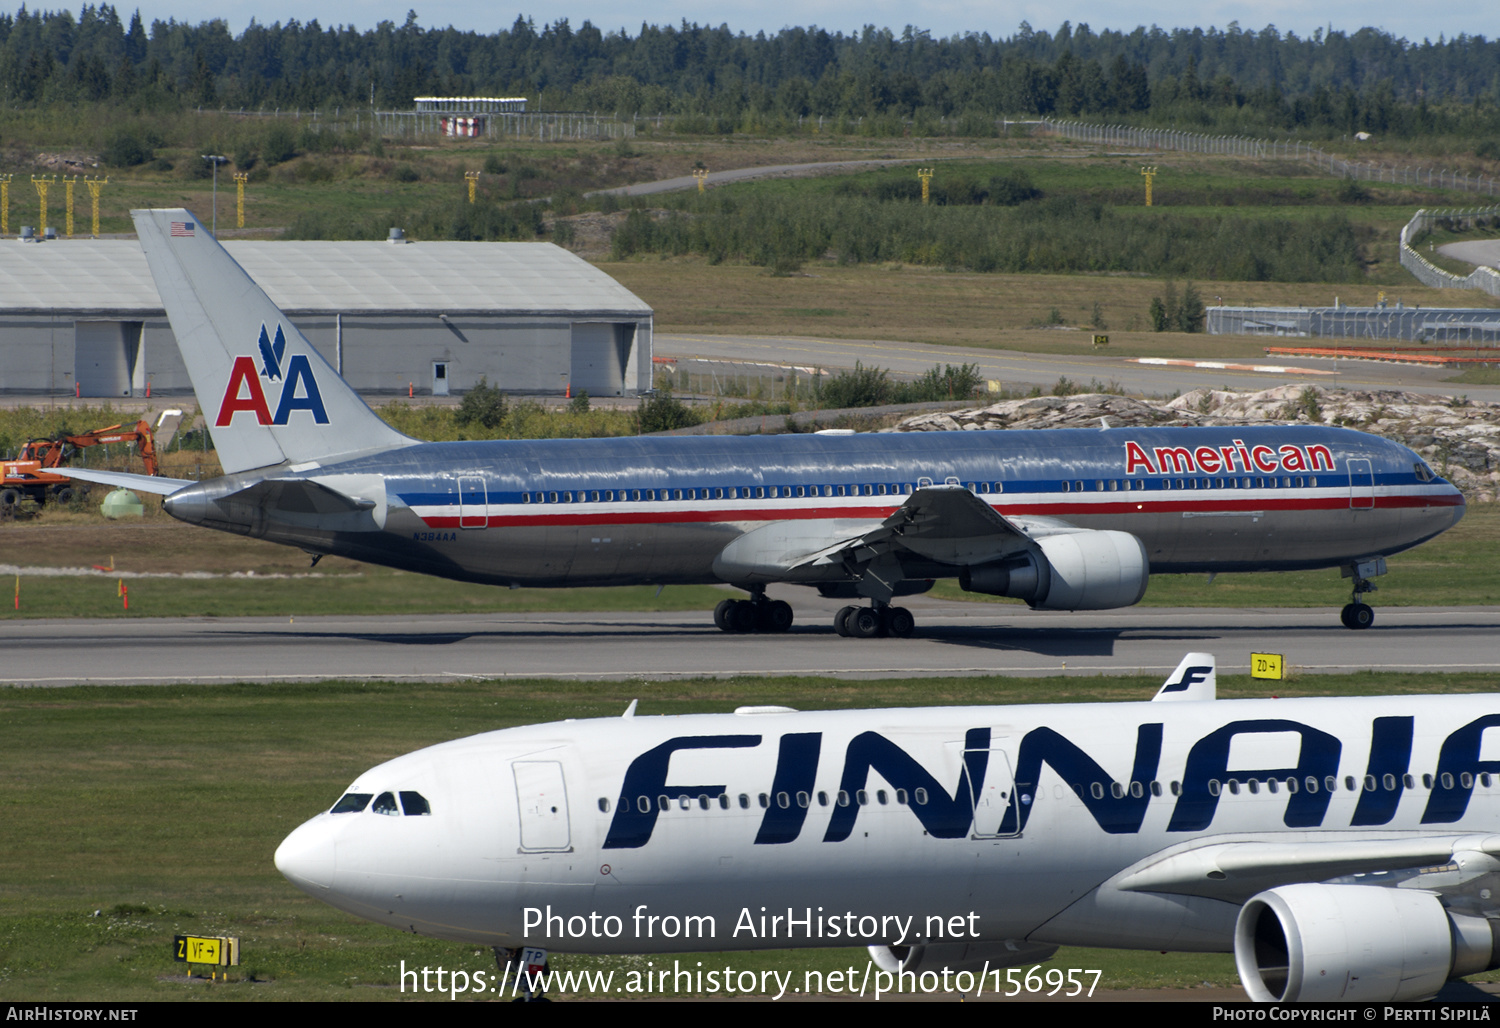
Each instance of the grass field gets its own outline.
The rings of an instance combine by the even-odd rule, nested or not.
[[[760,268],[687,259],[648,259],[602,262],[598,266],[654,307],[658,333],[811,337],[906,341],[1054,354],[1093,354],[1092,333],[1104,330],[1110,337],[1110,355],[1218,358],[1264,356],[1265,342],[1253,338],[1149,331],[1150,301],[1165,292],[1162,280],[1122,275],[1041,275],[979,274],[909,266],[842,266],[832,262],[809,264],[797,274],[778,278]],[[1197,282],[1207,304],[1291,306],[1375,305],[1379,288],[1315,283]],[[1453,305],[1453,293],[1410,284],[1388,290],[1392,299],[1428,307]],[[1484,294],[1466,293],[1462,302],[1485,307],[1500,302]],[[1042,328],[1056,307],[1064,328]],[[1099,304],[1105,328],[1092,325],[1094,304]]]
[[[439,685],[349,684],[0,690],[0,717],[8,744],[0,749],[0,958],[0,1000],[172,1000],[396,999],[399,963],[492,971],[489,952],[408,936],[350,918],[298,892],[275,872],[270,855],[290,829],[330,804],[359,772],[392,756],[439,741],[523,723],[617,714],[638,697],[643,715],[729,710],[742,703],[773,703],[811,709],[913,704],[1115,701],[1144,700],[1160,683],[1153,678],[947,679],[857,683],[828,679],[741,679],[663,683],[467,682]],[[1230,957],[1064,949],[1052,964],[1103,969],[1101,988],[1185,988],[1235,982]],[[1481,675],[1311,675],[1277,684],[1281,696],[1479,692],[1493,685]],[[188,982],[169,952],[173,934],[234,935],[241,939],[242,963],[225,985]],[[827,969],[865,965],[862,949],[735,954],[735,968]],[[562,957],[554,968],[640,968],[640,958]],[[1226,675],[1218,683],[1221,697],[1264,696],[1264,685]]]

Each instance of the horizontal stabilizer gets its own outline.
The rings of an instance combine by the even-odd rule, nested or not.
[[[103,470],[61,467],[47,469],[49,473],[83,481],[102,484],[165,496],[199,483],[194,481]]]

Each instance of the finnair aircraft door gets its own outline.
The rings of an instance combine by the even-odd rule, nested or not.
[[[989,751],[983,782],[970,782],[971,789],[975,790],[973,836],[977,838],[994,838],[1018,835],[1019,820],[1013,812],[1018,801],[1030,804],[1033,800],[1032,789],[1022,790],[1015,781],[1009,757],[1005,751],[994,747],[995,739]],[[967,751],[965,757],[971,757],[976,751]]]
[[[572,849],[566,787],[561,763],[556,761],[515,761],[512,765],[517,794],[519,813],[520,847],[524,852],[562,852]]]

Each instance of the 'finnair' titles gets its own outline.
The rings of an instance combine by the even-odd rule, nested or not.
[[[1040,963],[1059,945],[1232,952],[1254,999],[1409,1000],[1433,995],[1446,980],[1500,965],[1500,834],[1500,697],[1489,695],[1373,698],[1217,700],[1212,655],[1189,654],[1152,702],[805,712],[750,706],[729,714],[613,718],[513,728],[448,742],[391,760],[359,775],[333,807],[296,829],[276,852],[277,867],[299,888],[347,912],[397,928],[509,952],[524,947],[620,953],[847,945],[853,933],[883,968],[958,970]]]
[[[727,582],[749,595],[720,602],[713,621],[726,632],[782,632],[794,623],[792,605],[766,595],[771,583],[800,584],[850,601],[833,619],[838,634],[865,638],[912,633],[915,618],[895,601],[949,577],[969,591],[1018,598],[1037,610],[1096,610],[1128,606],[1142,599],[1152,573],[1341,569],[1353,588],[1341,618],[1348,628],[1366,628],[1375,616],[1366,599],[1388,558],[1456,524],[1465,509],[1462,495],[1408,448],[1380,437],[1324,426],[1068,430],[423,443],[401,435],[378,418],[187,211],[133,211],[144,252],[210,427],[226,476],[202,483],[69,468],[72,476],[162,493],[167,512],[189,523],[425,574],[512,587]]]

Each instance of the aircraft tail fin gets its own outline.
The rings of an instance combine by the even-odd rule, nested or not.
[[[132,210],[139,238],[226,475],[284,463],[314,462],[410,445],[413,441],[385,424],[341,378],[209,232],[185,209]]]
[[[1186,655],[1153,698],[1153,701],[1189,701],[1212,700],[1216,699],[1216,660],[1211,653],[1193,652]]]

